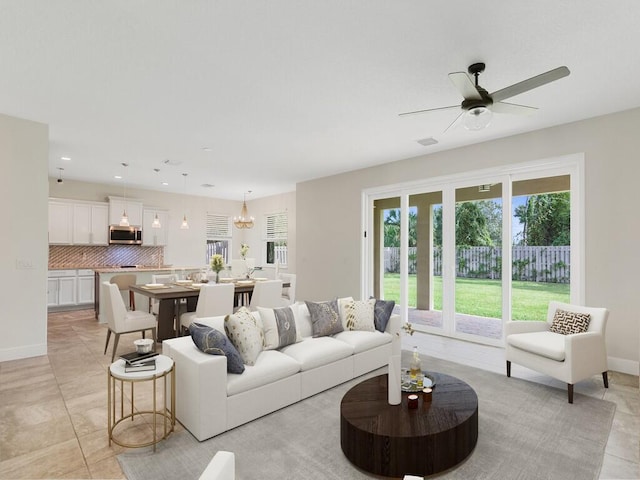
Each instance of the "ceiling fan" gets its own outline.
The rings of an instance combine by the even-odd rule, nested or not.
[[[418,114],[447,109],[461,108],[462,112],[457,117],[445,130],[446,131],[463,119],[464,126],[469,130],[480,130],[488,126],[492,118],[492,112],[514,114],[529,114],[535,112],[536,107],[521,105],[502,101],[554,81],[569,75],[570,71],[565,65],[522,81],[491,93],[479,85],[478,80],[479,76],[485,69],[485,63],[474,63],[468,67],[468,73],[475,77],[475,82],[464,72],[454,72],[449,74],[450,79],[464,99],[460,105],[449,106],[402,113],[398,116],[404,116]]]

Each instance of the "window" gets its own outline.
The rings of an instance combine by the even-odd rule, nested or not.
[[[231,240],[232,236],[231,223],[231,217],[217,214],[207,213],[206,222],[206,265],[210,263],[211,256],[215,254],[219,254],[223,256],[225,264],[229,264],[229,253],[231,250]]]
[[[266,256],[265,260],[267,265],[275,265],[277,263],[281,265],[287,265],[288,261],[287,243],[288,227],[288,220],[287,213],[281,213],[269,214],[265,216],[265,231],[264,240]]]

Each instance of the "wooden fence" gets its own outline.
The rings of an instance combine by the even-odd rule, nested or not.
[[[513,246],[512,251],[512,279],[517,280],[558,283],[569,283],[570,277],[570,246]],[[457,277],[476,278],[501,279],[501,247],[468,247],[456,249],[456,273]],[[385,247],[384,251],[385,265],[385,271],[391,273],[399,273],[400,259],[400,249],[396,247]],[[441,247],[434,247],[433,256],[433,273],[439,277],[442,273],[442,252]],[[409,274],[417,274],[417,247],[409,247]]]

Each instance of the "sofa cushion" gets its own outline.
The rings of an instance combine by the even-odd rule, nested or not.
[[[346,343],[324,335],[323,337],[307,338],[300,342],[287,346],[279,351],[291,357],[299,363],[301,367],[301,371],[305,371],[346,358],[352,355],[354,351],[353,347]]]
[[[368,299],[370,300],[354,301],[353,300],[345,305],[345,322],[343,325],[345,330],[370,331],[375,331],[374,319],[375,299]]]
[[[242,374],[245,369],[241,355],[229,340],[225,334],[214,328],[194,322],[189,326],[189,330],[192,340],[198,348],[205,353],[215,355],[225,355],[227,359],[227,371],[231,373]]]
[[[558,361],[565,361],[565,339],[563,335],[547,331],[540,332],[524,333],[508,335],[506,338],[508,344],[519,349]]]
[[[333,336],[333,338],[351,345],[355,354],[378,347],[379,346],[391,343],[393,338],[391,334],[386,332],[381,332],[377,331],[343,331]]]
[[[297,335],[294,311],[295,307],[289,307],[272,309],[268,308],[258,307],[258,311],[263,325],[264,335],[264,349],[268,350],[280,348],[300,340]]]
[[[572,312],[560,309],[556,309],[550,330],[550,331],[558,334],[567,335],[581,333],[588,331],[591,316],[590,314],[584,313]]]
[[[219,331],[226,335],[224,324],[225,316],[216,316],[214,317],[200,317],[197,319],[197,323],[214,328]]]
[[[225,332],[242,357],[243,361],[246,365],[254,365],[263,348],[264,340],[264,335],[262,325],[259,317],[255,317],[246,307],[241,307],[236,313],[226,316],[224,322]]]
[[[376,300],[374,312],[374,324],[377,331],[383,332],[385,331],[389,320],[393,312],[395,305],[395,301],[391,300],[389,301],[377,299]]]
[[[296,327],[297,335],[300,339],[307,337],[311,337],[313,334],[312,323],[310,313],[308,308],[306,304],[302,302],[297,302],[295,305],[294,314],[296,323]]]
[[[294,359],[276,350],[268,350],[262,352],[255,361],[254,365],[246,367],[243,375],[231,374],[227,374],[227,395],[230,396],[260,387],[291,376],[300,371],[300,363]],[[260,402],[259,397],[255,401]]]
[[[336,300],[331,301],[321,302],[315,302],[305,301],[311,316],[313,336],[316,337],[331,335],[343,331],[343,327],[338,310],[338,305]]]

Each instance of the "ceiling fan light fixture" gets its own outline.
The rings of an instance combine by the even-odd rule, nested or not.
[[[464,116],[463,123],[464,127],[468,130],[473,131],[478,131],[483,129],[487,127],[491,122],[493,116],[492,112],[489,108],[482,106],[478,106],[468,110]]]

